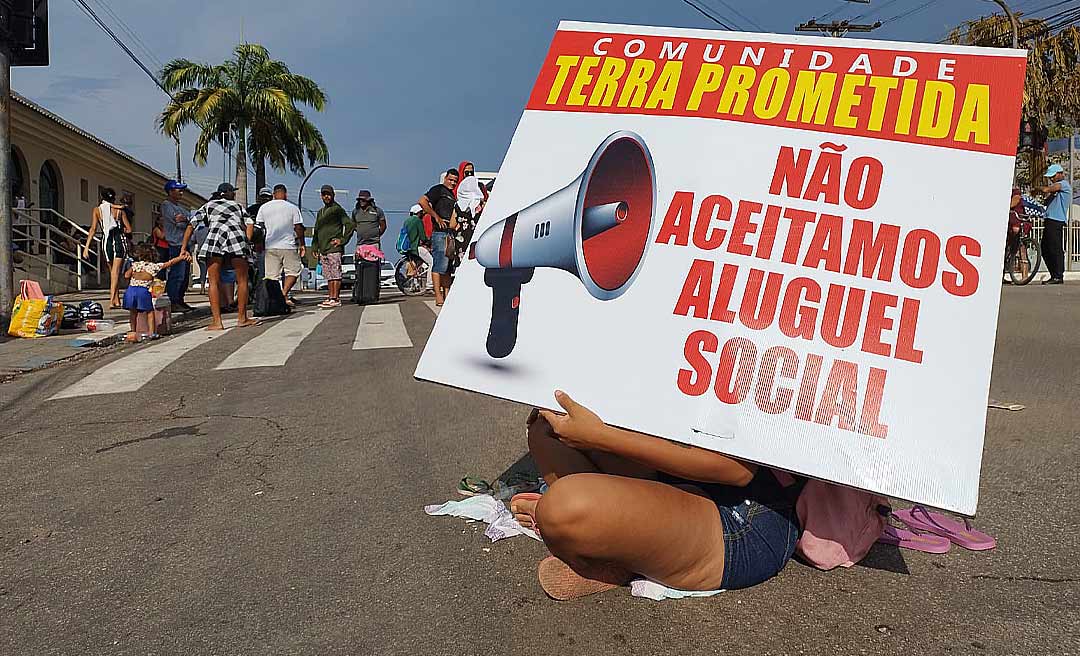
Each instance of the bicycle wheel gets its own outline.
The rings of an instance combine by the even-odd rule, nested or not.
[[[1008,273],[1014,285],[1025,285],[1035,278],[1041,263],[1041,253],[1037,243],[1029,234],[1021,238],[1016,253],[1010,258],[1008,266]]]
[[[407,296],[415,296],[422,295],[425,291],[424,275],[413,275],[411,276],[407,274],[408,258],[402,257],[395,266],[395,281],[400,291]]]

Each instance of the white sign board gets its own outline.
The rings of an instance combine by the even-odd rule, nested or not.
[[[1024,51],[563,22],[546,59],[452,292],[417,367],[417,378],[550,408],[553,390],[562,388],[609,423],[818,478],[967,514],[975,514],[997,316],[1005,231],[1025,72]]]

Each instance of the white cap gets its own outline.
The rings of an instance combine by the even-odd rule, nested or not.
[[[423,212],[423,208],[418,204],[414,204],[410,209],[410,213],[415,214],[419,214]]]

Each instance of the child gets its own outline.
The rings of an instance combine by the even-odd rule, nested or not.
[[[157,273],[182,261],[191,261],[191,256],[186,253],[162,263],[156,263],[156,250],[152,244],[144,243],[134,248],[134,261],[126,274],[130,281],[123,298],[123,307],[130,311],[131,332],[135,333],[137,329],[137,322],[139,313],[145,313],[152,339],[158,338],[153,298],[150,289]]]

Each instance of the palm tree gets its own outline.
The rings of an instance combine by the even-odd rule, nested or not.
[[[1018,17],[1020,46],[1028,49],[1027,65],[1023,104],[1023,116],[1038,125],[1050,127],[1075,125],[1080,117],[1080,31],[1072,23],[1074,17],[1070,14],[1067,18],[1054,21]],[[969,21],[951,31],[946,40],[952,43],[992,47],[1011,47],[1012,27],[1008,17],[996,14]],[[1032,150],[1029,173],[1033,182],[1038,179],[1045,166],[1043,153]]]
[[[196,63],[186,59],[176,59],[166,65],[161,74],[163,85],[173,95],[158,119],[158,128],[165,134],[176,138],[184,127],[193,124],[202,129],[194,149],[194,162],[199,165],[206,164],[210,143],[232,138],[237,147],[235,181],[240,202],[247,203],[248,152],[254,157],[257,169],[257,185],[265,184],[265,162],[278,171],[290,170],[303,175],[306,165],[329,161],[328,148],[319,130],[305,117],[298,104],[322,111],[327,103],[325,94],[312,79],[292,73],[283,62],[272,60],[266,48],[257,44],[241,43],[234,50],[233,57],[218,65]]]

